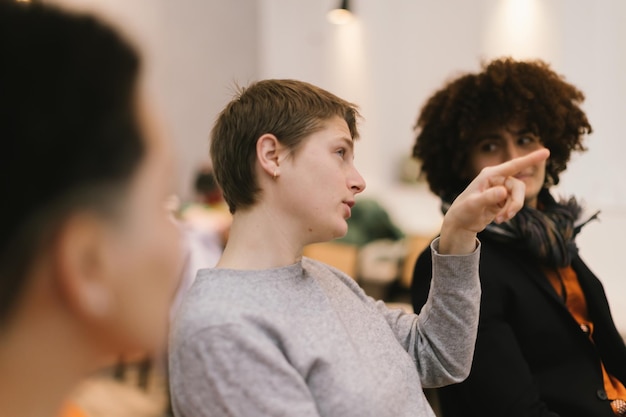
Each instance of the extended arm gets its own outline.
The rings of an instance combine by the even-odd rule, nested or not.
[[[493,167],[485,168],[454,201],[444,218],[440,237],[431,246],[433,253],[432,283],[428,299],[419,316],[407,317],[388,315],[388,319],[400,341],[414,357],[424,386],[433,387],[462,381],[469,374],[477,332],[480,298],[480,288],[478,276],[479,249],[476,234],[493,221],[502,222],[511,219],[524,204],[525,186],[514,175],[548,157],[549,152],[544,149]]]
[[[434,251],[432,257],[434,266],[433,275],[433,287],[427,303],[419,315],[403,313],[399,310],[388,310],[382,302],[378,302],[377,307],[385,316],[399,341],[414,359],[424,387],[437,387],[460,382],[466,378],[470,370],[479,313],[480,297],[480,288],[478,275],[479,247],[470,255],[440,255],[437,251],[440,239],[436,239],[431,245]]]

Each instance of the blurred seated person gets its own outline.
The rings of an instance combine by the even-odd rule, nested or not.
[[[196,195],[196,201],[205,204],[210,207],[222,206],[227,210],[229,210],[224,200],[222,192],[215,178],[212,168],[209,166],[202,166],[197,172],[194,183],[194,187]]]
[[[216,265],[222,253],[227,239],[232,217],[224,200],[222,192],[217,183],[211,168],[206,166],[198,169],[194,182],[194,200],[182,205],[176,212],[183,238],[184,252],[184,265],[177,291],[173,303],[171,311],[172,318],[175,315],[187,291],[191,287],[199,269],[211,268]]]
[[[518,417],[612,417],[626,414],[626,347],[614,324],[602,284],[580,257],[574,240],[582,227],[596,215],[587,215],[575,198],[556,200],[550,193],[551,187],[559,183],[559,176],[565,169],[573,151],[584,151],[583,138],[592,129],[581,107],[584,94],[543,62],[500,59],[484,65],[481,72],[463,75],[447,83],[427,101],[418,118],[414,156],[422,161],[422,169],[433,193],[441,197],[443,212],[447,210],[458,195],[483,169],[544,148],[550,149],[550,158],[518,172],[515,176],[526,184],[524,207],[508,222],[490,225],[478,235],[482,243],[480,277],[483,290],[478,334],[472,369],[466,382],[438,390],[444,416]],[[429,248],[419,257],[414,270],[412,292],[415,311],[420,311],[427,301],[431,280],[431,254]]]
[[[215,235],[219,245],[223,248],[227,239],[229,227],[232,221],[232,217],[225,202],[221,191],[215,179],[212,169],[209,167],[202,167],[197,171],[194,183],[194,200],[183,204],[179,211],[178,215],[181,220],[198,230],[202,230]]]
[[[167,314],[180,263],[177,230],[162,206],[172,190],[173,164],[170,145],[161,135],[141,84],[140,59],[133,47],[108,26],[87,15],[69,13],[48,5],[0,0],[0,18],[0,194],[3,198],[0,215],[0,409],[5,417],[51,417],[81,413],[65,399],[77,383],[123,352],[162,352],[167,330]]]

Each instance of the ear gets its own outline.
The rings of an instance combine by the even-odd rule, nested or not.
[[[112,293],[107,278],[111,264],[110,241],[104,220],[95,214],[87,213],[78,213],[70,216],[63,224],[55,237],[52,262],[55,284],[64,302],[74,315],[90,321],[100,321],[112,313]]]
[[[263,172],[264,172],[272,178],[276,178],[280,174],[279,169],[279,157],[284,148],[273,134],[264,134],[257,140],[256,147],[257,160]]]

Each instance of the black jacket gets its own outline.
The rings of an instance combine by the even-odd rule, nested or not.
[[[482,289],[481,312],[474,362],[469,378],[464,383],[440,389],[438,393],[444,417],[508,417],[512,416],[615,417],[604,390],[600,362],[601,357],[609,373],[626,383],[626,347],[613,322],[602,285],[578,256],[571,263],[577,274],[587,302],[590,318],[594,324],[594,345],[573,318],[537,263],[524,252],[509,245],[493,241],[482,233],[479,237],[482,243],[480,273]],[[412,293],[414,310],[418,313],[427,299],[431,276],[431,255],[429,247],[419,257],[414,270]]]

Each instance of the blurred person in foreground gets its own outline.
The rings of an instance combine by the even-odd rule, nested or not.
[[[140,61],[135,51],[115,31],[89,16],[68,13],[51,6],[0,1],[0,11],[0,193],[3,197],[0,219],[0,404],[1,415],[16,417],[51,417],[57,415],[66,397],[76,383],[114,357],[124,352],[161,350],[167,329],[167,314],[180,260],[176,229],[162,206],[171,191],[173,162],[168,144],[160,137],[140,85]]]
[[[175,318],[170,347],[170,378],[173,408],[177,417],[264,416],[409,417],[434,415],[421,391],[421,386],[439,386],[463,380],[469,371],[476,331],[480,293],[478,274],[479,245],[475,234],[493,220],[506,221],[523,205],[524,183],[510,176],[547,157],[547,150],[484,171],[455,202],[444,219],[441,237],[432,244],[435,268],[432,298],[420,316],[388,309],[383,302],[369,298],[352,278],[325,264],[301,256],[306,244],[330,240],[345,235],[355,197],[366,185],[353,163],[358,113],[355,106],[311,84],[293,80],[263,80],[242,89],[220,114],[212,131],[211,150],[214,171],[233,216],[228,242],[216,268],[201,270]]]
[[[427,101],[418,118],[414,155],[422,161],[422,170],[433,192],[442,198],[443,212],[482,169],[546,148],[550,150],[550,158],[520,171],[514,176],[526,184],[524,208],[512,219],[501,224],[490,224],[479,236],[482,243],[480,277],[483,291],[478,335],[472,370],[465,383],[438,390],[444,416],[484,417],[529,416],[596,417],[624,416],[626,412],[626,347],[614,324],[602,285],[581,259],[575,243],[577,232],[596,215],[586,215],[575,198],[556,201],[549,189],[559,183],[559,176],[565,170],[572,152],[584,150],[583,138],[592,129],[581,107],[584,94],[543,62],[500,59],[484,65],[481,72],[463,75],[450,81]],[[412,286],[413,306],[418,311],[426,306],[431,280],[430,250],[426,250],[416,262]]]

